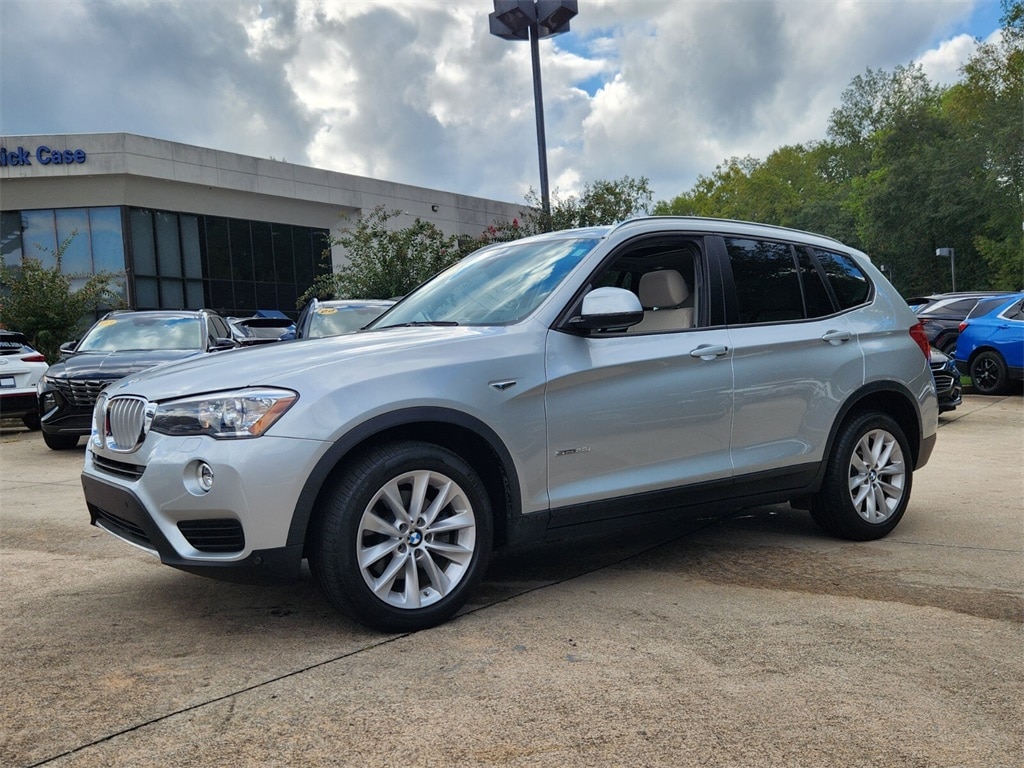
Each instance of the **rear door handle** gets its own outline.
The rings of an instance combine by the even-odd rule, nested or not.
[[[690,356],[694,358],[698,358],[705,361],[710,361],[725,356],[728,352],[728,347],[721,345],[701,345],[690,352]]]
[[[831,331],[827,331],[822,337],[822,340],[836,346],[849,340],[852,338],[852,334],[848,331],[840,331],[835,330]]]

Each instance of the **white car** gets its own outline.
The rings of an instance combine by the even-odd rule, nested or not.
[[[36,384],[48,368],[47,361],[43,355],[30,346],[28,340],[23,334],[0,329],[0,418],[20,417],[24,425],[31,430],[40,430],[40,424],[36,395]]]
[[[648,217],[612,226],[551,233],[483,248],[421,285],[361,331],[339,336],[230,351],[128,377],[105,390],[96,404],[82,479],[92,523],[186,571],[225,578],[270,579],[297,575],[304,557],[329,601],[361,622],[388,631],[417,631],[447,619],[465,603],[494,549],[606,527],[630,536],[643,519],[664,524],[667,539],[677,535],[673,517],[719,514],[754,505],[790,502],[836,536],[857,540],[878,539],[893,530],[909,506],[913,472],[927,462],[937,435],[937,402],[927,340],[915,315],[866,255],[835,240],[779,227],[684,217]]]

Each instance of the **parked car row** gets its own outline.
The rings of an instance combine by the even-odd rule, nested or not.
[[[922,323],[931,345],[950,357],[954,355],[959,331],[959,325],[982,298],[1001,295],[1001,292],[982,291],[971,292],[942,293],[908,299],[908,303]]]
[[[961,402],[961,375],[970,376],[973,389],[981,394],[1001,394],[1007,391],[1011,380],[1021,380],[1024,351],[1024,325],[1021,321],[1021,293],[983,291],[935,294],[907,299],[908,304],[918,317],[932,347],[931,365],[937,390],[940,412],[954,410]],[[961,346],[960,337],[966,332],[967,339]]]
[[[95,324],[80,341],[63,345],[61,360],[51,367],[19,332],[0,330],[0,417],[20,417],[27,429],[42,430],[46,445],[56,450],[74,447],[81,436],[89,434],[91,409],[100,391],[121,377],[162,363],[204,353],[298,338],[319,338],[358,331],[395,304],[394,300],[312,300],[307,304],[296,323],[282,312],[262,310],[251,317],[222,318],[210,310],[121,312],[110,313]],[[961,375],[970,376],[974,389],[981,394],[1002,394],[1012,381],[1024,378],[1024,320],[1020,293],[987,292],[935,294],[907,300],[928,334],[932,346],[931,363],[941,413],[953,410],[962,402]],[[961,347],[957,340],[966,331],[966,340]]]
[[[262,310],[251,317],[226,318],[210,310],[176,310],[116,311],[105,314],[78,340],[62,344],[60,359],[49,367],[43,355],[31,348],[23,334],[0,330],[0,417],[21,416],[26,428],[42,430],[44,442],[53,450],[71,449],[92,430],[92,411],[100,393],[124,377],[173,361],[297,338],[313,338],[355,332],[393,305],[394,301],[354,300],[350,301],[313,301],[302,312],[298,325],[282,312]]]

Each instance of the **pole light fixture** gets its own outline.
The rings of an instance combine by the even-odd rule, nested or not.
[[[950,247],[940,248],[936,249],[936,257],[948,257],[950,260],[952,284],[952,291],[956,293],[955,270],[955,249]]]
[[[490,33],[507,40],[529,40],[531,44],[532,65],[542,205],[546,218],[550,219],[550,205],[539,49],[539,40],[569,31],[570,20],[578,14],[578,0],[493,0],[495,11],[489,15]]]

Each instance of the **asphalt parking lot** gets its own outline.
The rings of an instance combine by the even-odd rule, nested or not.
[[[59,454],[19,426],[0,428],[0,642],[4,682],[0,692],[0,764],[7,766],[218,766],[265,765],[440,766],[1018,766],[1024,750],[1021,689],[1024,678],[1024,402],[1020,396],[990,398],[968,395],[959,410],[940,418],[939,442],[930,464],[915,476],[911,506],[901,525],[885,540],[860,544],[834,540],[819,532],[806,514],[783,507],[761,507],[724,522],[704,521],[505,556],[493,564],[475,603],[449,624],[413,635],[383,635],[366,630],[331,610],[309,581],[277,588],[231,585],[181,573],[89,526],[78,475],[85,447]]]

